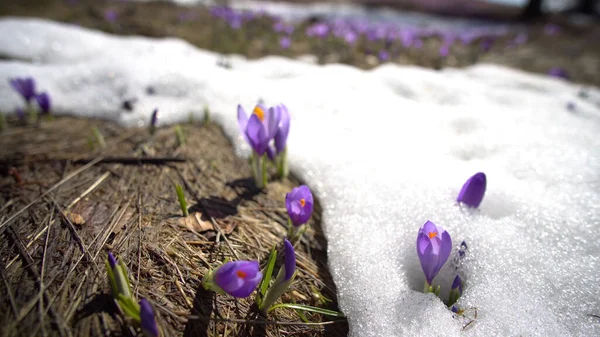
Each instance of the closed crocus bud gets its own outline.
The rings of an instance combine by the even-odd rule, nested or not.
[[[426,288],[430,287],[433,280],[447,260],[452,249],[452,241],[450,235],[440,226],[435,225],[432,221],[428,221],[419,229],[416,244],[417,251],[421,266],[426,278]]]
[[[111,268],[112,269],[114,270],[117,264],[117,261],[113,254],[110,252],[108,252],[108,261]]]
[[[50,114],[51,105],[51,101],[49,95],[45,92],[42,93],[38,94],[35,97],[35,98],[43,114]]]
[[[303,185],[293,189],[290,193],[286,193],[286,198],[285,200],[287,212],[292,224],[297,227],[307,223],[311,216],[313,211],[313,196],[308,186]]]
[[[257,261],[233,261],[224,264],[208,274],[203,280],[203,284],[205,288],[221,293],[225,293],[238,298],[244,298],[249,296],[256,288],[262,278],[262,274],[259,270],[259,265]]]
[[[474,175],[467,180],[463,186],[457,198],[457,201],[471,207],[477,208],[480,204],[484,196],[486,189],[486,176],[484,173],[480,172]]]
[[[454,290],[458,290],[459,294],[462,294],[462,290],[463,286],[462,285],[462,281],[459,275],[456,275],[456,276],[452,284],[451,289]]]
[[[139,303],[140,307],[140,321],[142,330],[145,336],[150,337],[159,337],[159,332],[153,308],[148,301],[144,298],[142,298]]]
[[[269,309],[286,290],[292,285],[296,272],[296,262],[295,251],[292,244],[286,239],[284,239],[284,264],[280,269],[276,278],[272,286],[267,291],[264,298],[258,308],[265,313],[267,313]]]

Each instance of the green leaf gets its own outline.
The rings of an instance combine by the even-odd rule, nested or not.
[[[113,297],[116,297],[118,293],[118,290],[115,277],[112,269],[108,260],[105,260],[105,264],[108,278],[111,291]]]
[[[181,185],[177,184],[175,186],[177,195],[180,205],[182,211],[184,216],[185,217],[189,216],[186,199]]]
[[[318,313],[329,316],[340,317],[345,317],[343,313],[331,310],[305,305],[288,303],[282,303],[272,306],[269,310],[269,312],[277,308],[281,308],[282,307],[313,312]]]
[[[270,253],[268,263],[264,273],[263,276],[259,289],[260,289],[261,298],[263,298],[267,290],[271,280],[277,255],[276,247],[275,245]]]

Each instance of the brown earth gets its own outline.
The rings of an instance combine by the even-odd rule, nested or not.
[[[108,249],[118,255],[128,267],[133,292],[137,298],[145,297],[153,304],[163,336],[346,336],[348,327],[345,320],[305,312],[303,317],[291,309],[277,309],[265,317],[255,314],[253,297],[237,300],[229,296],[215,294],[202,289],[201,279],[210,269],[220,265],[225,259],[258,260],[263,268],[272,247],[281,244],[286,233],[287,217],[284,202],[285,194],[300,183],[294,178],[272,182],[262,191],[255,188],[247,161],[236,156],[230,142],[217,125],[182,125],[187,143],[178,147],[173,127],[159,129],[153,138],[146,129],[124,129],[109,122],[64,117],[42,123],[40,127],[20,126],[13,121],[9,128],[0,134],[0,218],[0,323],[3,336],[129,336],[140,335],[118,314],[111,296],[104,265]],[[320,225],[320,207],[318,202],[308,231],[296,245],[298,275],[291,289],[285,293],[282,300],[337,310],[335,286],[327,269],[326,244]],[[174,187],[176,183],[183,186],[188,201],[190,216],[185,218],[181,214]],[[102,148],[90,138],[92,125],[98,127],[107,145]],[[276,272],[283,261],[277,261]]]

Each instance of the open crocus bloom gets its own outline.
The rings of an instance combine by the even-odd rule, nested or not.
[[[308,186],[303,185],[293,189],[290,193],[287,193],[285,202],[288,215],[291,221],[294,226],[300,226],[306,223],[311,217],[313,210],[313,196]]]
[[[36,93],[35,92],[36,84],[34,79],[30,77],[20,78],[10,79],[10,83],[13,89],[19,93],[24,99],[26,102],[30,102],[31,99],[33,99]]]
[[[427,221],[419,230],[417,238],[417,251],[424,274],[428,285],[431,285],[433,280],[448,258],[452,249],[452,241],[450,235],[440,226],[436,226],[432,221]]]
[[[265,154],[269,141],[274,138],[278,128],[280,118],[280,114],[279,110],[273,109],[268,109],[268,111],[264,105],[258,104],[254,109],[252,114],[248,117],[244,109],[238,104],[238,124],[242,133],[250,145],[257,154],[261,156]]]
[[[479,172],[474,175],[467,180],[463,186],[457,198],[457,201],[465,204],[470,207],[474,207],[475,208],[479,206],[484,196],[486,189],[486,176],[483,172]]]
[[[258,261],[235,261],[226,263],[214,271],[214,283],[222,290],[229,295],[240,298],[248,297],[254,290],[262,278],[262,274],[259,270],[259,266]]]

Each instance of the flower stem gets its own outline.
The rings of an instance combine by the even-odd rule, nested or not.
[[[276,161],[277,168],[278,172],[278,176],[281,178],[285,178],[288,176],[289,172],[289,168],[287,162],[287,147],[285,147],[283,151],[277,156]]]

